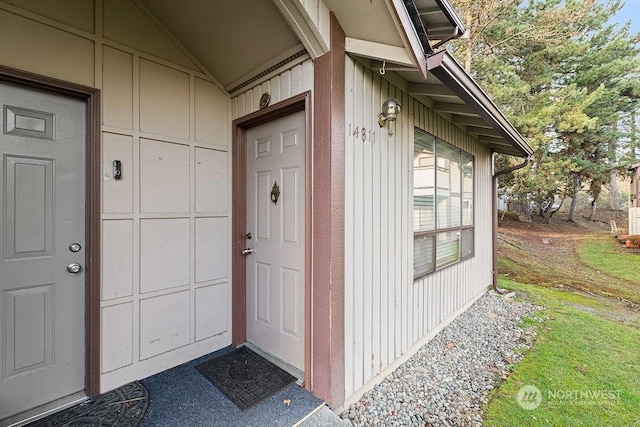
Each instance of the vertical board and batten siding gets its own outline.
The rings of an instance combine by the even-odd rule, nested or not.
[[[9,1],[0,3],[0,27],[11,39],[0,52],[0,64],[101,89],[102,111],[102,200],[101,391],[106,391],[133,380],[142,378],[231,344],[230,241],[230,98],[201,69],[171,36],[130,0],[33,2]],[[122,161],[122,180],[114,181],[112,169],[112,160]]]
[[[347,56],[346,63],[346,84],[345,213],[345,397],[347,401],[361,392],[388,366],[404,355],[417,343],[485,290],[491,282],[491,152],[471,136],[411,97],[404,91]],[[414,125],[475,156],[475,257],[437,272],[413,283],[413,229],[412,218],[413,140]],[[385,128],[379,128],[377,118],[383,102],[391,96],[399,99],[402,106],[394,135],[389,138]]]
[[[307,55],[305,60],[291,64],[286,68],[278,70],[277,74],[269,76],[262,81],[254,85],[243,88],[242,92],[232,95],[231,102],[232,120],[239,118],[259,110],[259,102],[263,93],[269,93],[271,96],[270,105],[274,104],[313,89],[314,80],[313,62]]]

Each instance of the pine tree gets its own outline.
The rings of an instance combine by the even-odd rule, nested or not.
[[[611,179],[611,175],[622,170],[620,151],[621,141],[628,141],[634,154],[636,139],[622,136],[617,124],[626,117],[634,115],[638,110],[637,80],[629,78],[637,75],[640,68],[638,61],[638,35],[629,35],[629,25],[620,28],[606,23],[622,5],[621,1],[615,0],[602,4],[593,0],[488,0],[481,2],[473,0],[460,0],[455,3],[465,20],[469,30],[468,39],[448,44],[449,49],[461,60],[479,83],[486,88],[535,150],[532,167],[505,176],[509,191],[516,199],[534,202],[540,209],[540,214],[549,217],[555,212],[550,207],[555,199],[573,198],[568,219],[575,220],[579,191],[586,188],[592,199],[592,218],[602,186]]]

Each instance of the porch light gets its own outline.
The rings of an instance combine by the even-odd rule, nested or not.
[[[400,101],[394,98],[390,98],[382,104],[382,112],[378,116],[378,122],[380,127],[387,126],[387,131],[389,136],[393,135],[395,128],[395,121],[401,109]]]

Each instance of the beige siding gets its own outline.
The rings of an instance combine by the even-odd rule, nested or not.
[[[276,74],[269,76],[252,86],[248,86],[238,93],[234,94],[231,101],[232,105],[232,119],[236,119],[244,116],[259,110],[259,102],[263,93],[268,93],[271,95],[270,106],[286,99],[313,89],[313,63],[311,59],[307,59],[300,63],[294,62],[288,67],[278,70]]]
[[[230,344],[230,175],[230,104],[228,96],[198,68],[188,53],[169,34],[129,0],[90,1],[66,0],[53,6],[48,1],[28,2],[0,2],[0,38],[11,41],[0,52],[1,64],[101,89],[102,101],[102,298],[101,379],[103,391],[152,374]],[[113,180],[112,160],[121,160],[123,179]]]
[[[379,74],[365,68],[348,57],[346,63],[346,109],[345,244],[345,396],[348,401],[359,394],[389,365],[405,356],[412,347],[486,289],[491,279],[491,197],[490,152],[472,137],[408,96],[404,91],[381,78]],[[475,180],[475,257],[430,275],[413,284],[412,178],[413,140],[414,125],[474,155],[476,163]],[[390,97],[398,98],[403,106],[392,138],[378,126],[376,119],[382,103]]]
[[[93,40],[81,37],[58,26],[43,25],[39,22],[14,13],[18,9],[8,6],[8,10],[0,8],[0,39],[4,41],[0,56],[0,62],[5,65],[89,86],[94,86],[94,44]]]

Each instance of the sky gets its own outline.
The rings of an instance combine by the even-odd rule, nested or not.
[[[640,32],[640,0],[624,0],[625,5],[613,18],[614,22],[620,23],[621,25],[631,20],[631,33],[635,34]]]

